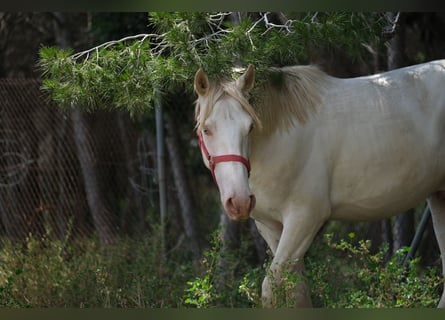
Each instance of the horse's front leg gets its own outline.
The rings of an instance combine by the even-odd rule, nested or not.
[[[297,259],[295,260],[280,264],[272,262],[268,275],[264,278],[262,286],[262,299],[263,307],[271,308],[272,307],[312,307],[312,304],[310,296],[310,290],[305,277],[302,275],[305,267],[303,261]]]
[[[327,220],[328,212],[327,208],[322,208],[318,206],[313,208],[301,207],[295,207],[284,216],[283,223],[283,230],[272,262],[270,267],[270,271],[263,282],[262,293],[263,306],[268,307],[286,306],[287,307],[312,307],[309,287],[303,274],[304,268],[304,256],[311,244],[318,231]]]

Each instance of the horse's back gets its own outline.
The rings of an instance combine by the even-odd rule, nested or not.
[[[378,218],[395,213],[415,205],[437,189],[445,186],[445,89],[445,60],[400,69],[372,76],[349,79],[337,80],[338,86],[332,88],[332,95],[326,99],[327,116],[322,124],[324,135],[323,139],[329,154],[331,173],[331,197],[334,218],[345,219],[365,219]]]

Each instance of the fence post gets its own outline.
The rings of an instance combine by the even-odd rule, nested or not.
[[[403,266],[405,267],[407,266],[409,261],[413,258],[416,252],[421,240],[429,219],[431,215],[428,205],[427,205],[424,211],[420,222],[414,237],[411,243],[410,248],[410,249],[403,262]]]
[[[161,231],[161,245],[162,259],[165,260],[166,246],[165,231],[166,227],[165,224],[167,212],[166,178],[165,171],[165,158],[164,137],[164,133],[163,112],[161,95],[158,90],[156,97],[155,104],[156,137],[157,159],[158,182],[159,190],[160,217]]]

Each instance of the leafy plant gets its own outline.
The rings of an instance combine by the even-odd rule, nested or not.
[[[188,287],[183,298],[184,304],[198,308],[219,307],[251,307],[260,306],[260,284],[264,275],[264,269],[257,267],[253,267],[247,264],[245,260],[251,240],[247,238],[242,239],[240,248],[233,250],[223,248],[221,244],[221,235],[222,229],[220,228],[212,234],[210,249],[204,252],[204,256],[200,263],[203,270],[203,275],[187,282]]]
[[[218,241],[220,229],[213,233],[211,242],[212,244],[212,248],[204,252],[204,257],[201,261],[201,264],[204,269],[204,277],[196,277],[194,281],[186,281],[189,288],[185,290],[186,294],[184,300],[185,303],[198,308],[210,307],[213,302],[218,299],[219,296],[215,288],[215,273],[217,261],[219,260],[218,256],[221,249],[220,242]]]
[[[242,280],[239,285],[238,292],[246,297],[253,307],[261,307],[262,304],[261,299],[261,286],[263,279],[265,275],[265,268],[256,267],[250,271],[245,274]],[[265,266],[268,264],[266,262]]]
[[[384,258],[388,250],[388,245],[383,245],[377,253],[370,253],[371,244],[369,240],[359,240],[354,242],[355,234],[350,232],[348,241],[343,239],[334,243],[332,234],[325,234],[325,243],[327,247],[321,247],[320,243],[311,251],[307,259],[308,266],[307,270],[311,283],[315,305],[336,308],[365,307],[379,308],[384,307],[435,307],[439,298],[439,290],[443,284],[443,280],[440,274],[439,267],[431,267],[424,270],[420,267],[418,258],[410,261],[408,268],[404,268],[402,262],[409,248],[400,249],[386,264]]]

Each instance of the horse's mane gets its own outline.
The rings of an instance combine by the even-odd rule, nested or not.
[[[309,119],[310,115],[317,112],[317,106],[321,103],[322,95],[330,77],[317,67],[312,65],[307,66],[295,66],[279,68],[271,68],[268,79],[265,83],[261,85],[258,91],[258,97],[253,104],[263,124],[264,131],[268,133],[278,129],[287,130],[296,125],[296,123],[305,124]]]
[[[236,88],[235,81],[212,84],[209,93],[201,102],[205,109],[200,111],[201,105],[197,101],[196,116],[198,129],[202,128],[203,122],[207,119],[211,112],[216,101],[226,94],[236,99],[247,113],[251,116],[254,121],[256,126],[262,128],[264,133],[270,133],[276,130],[287,130],[298,123],[305,124],[309,119],[310,115],[317,112],[317,107],[321,102],[323,91],[326,87],[329,81],[330,77],[322,71],[316,66],[308,65],[310,66],[297,66],[278,68],[269,68],[267,80],[260,83],[254,91],[255,96],[251,104],[240,90]]]

